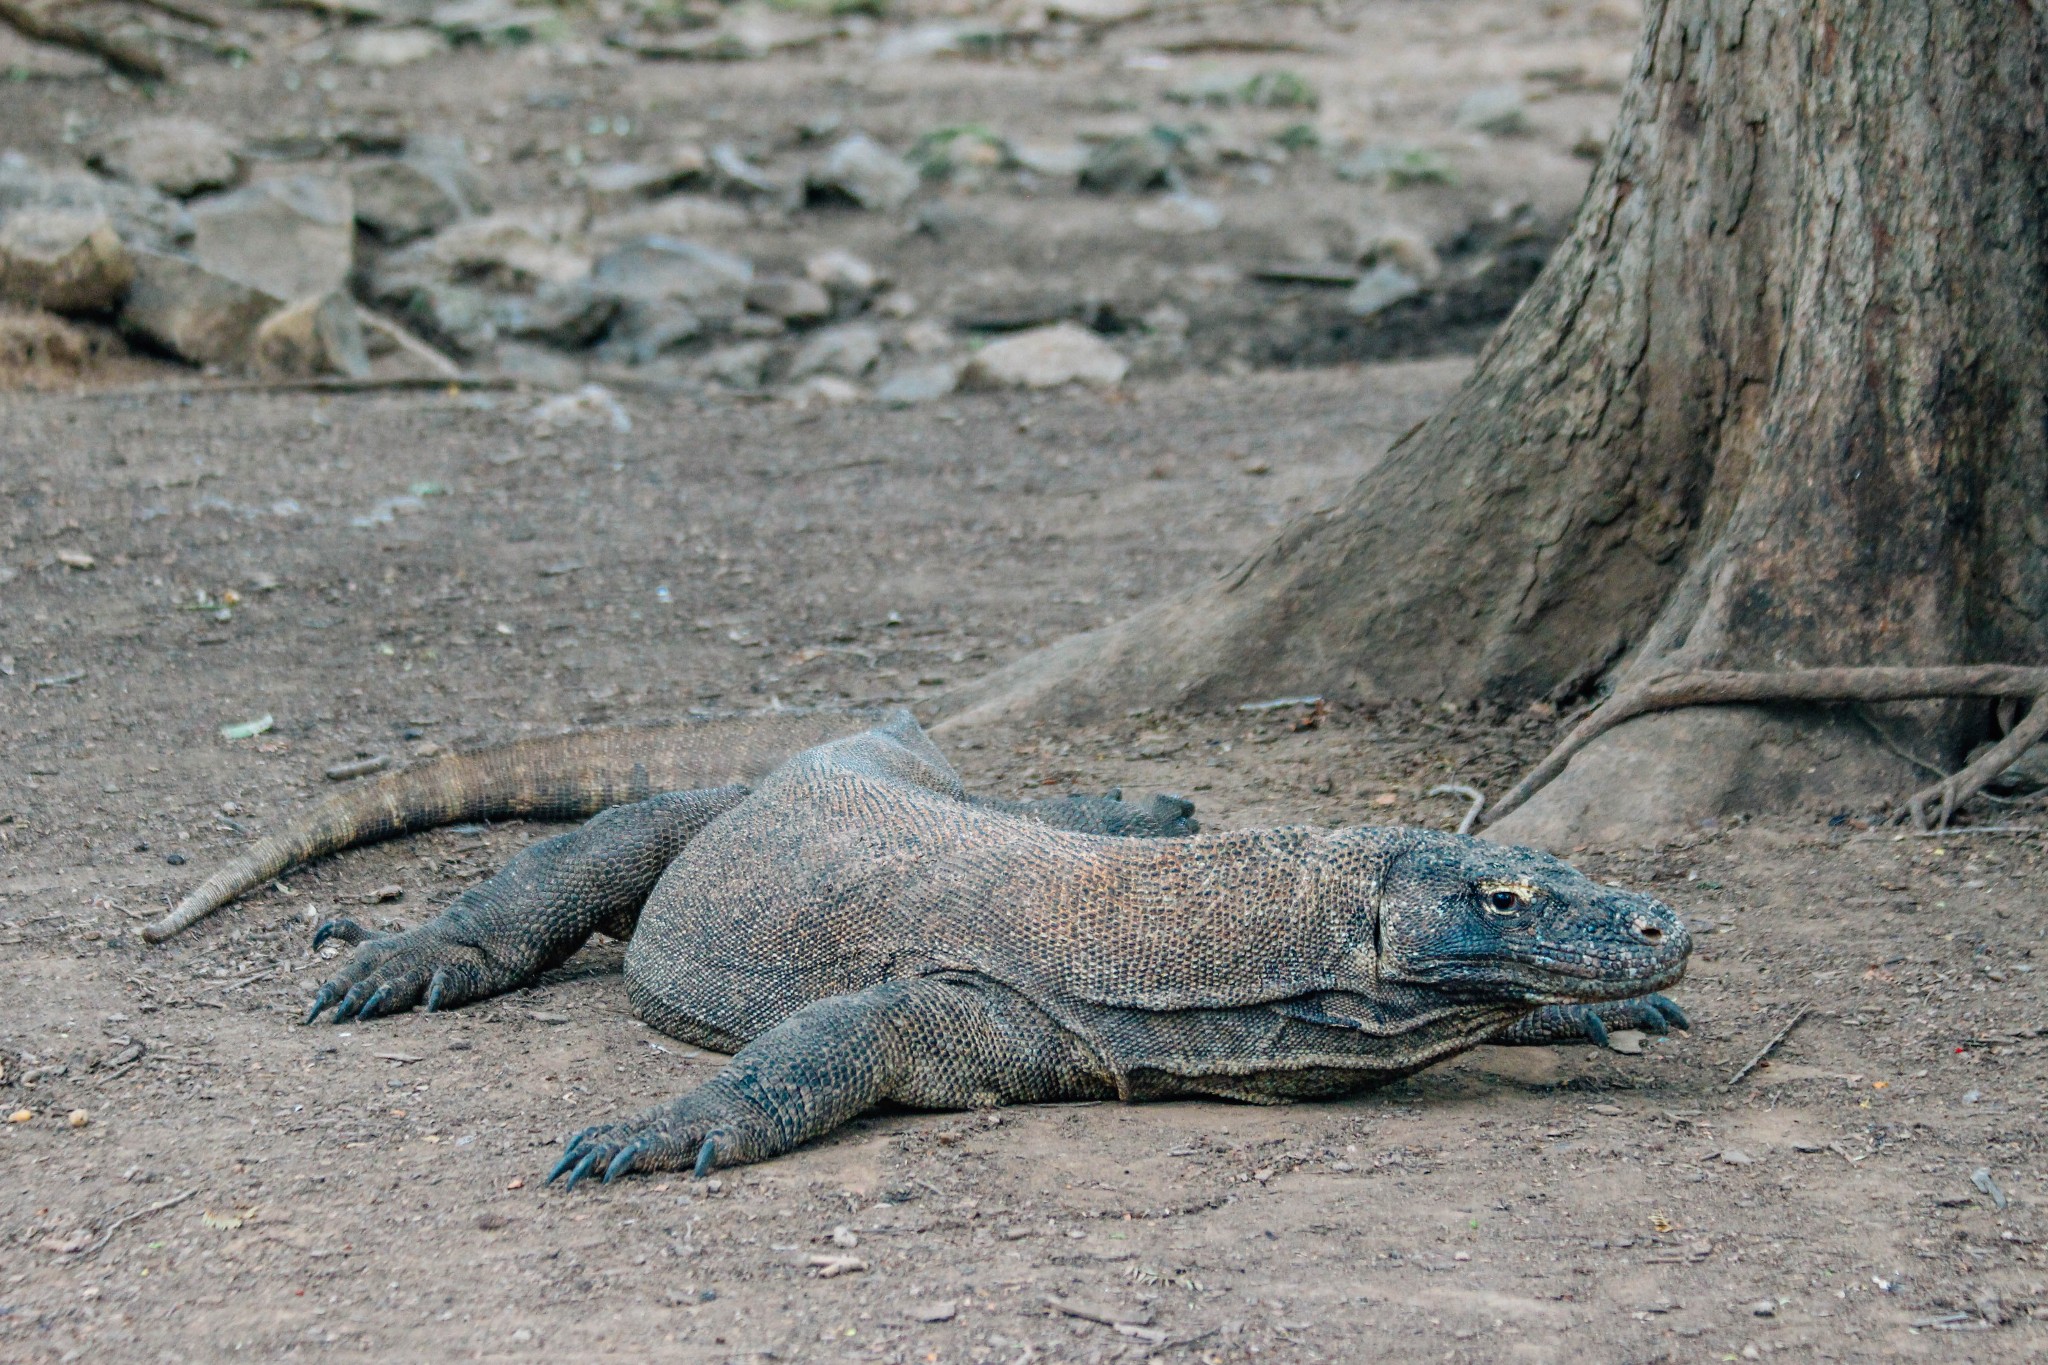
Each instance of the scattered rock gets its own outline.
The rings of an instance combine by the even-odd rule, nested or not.
[[[1631,1055],[1640,1055],[1645,1051],[1646,1036],[1642,1031],[1632,1029],[1610,1030],[1607,1043],[1608,1049],[1618,1054]]]
[[[356,221],[364,230],[385,243],[397,244],[435,233],[460,220],[486,212],[489,204],[471,195],[463,177],[448,166],[423,159],[403,158],[366,164],[352,171],[349,179]]]
[[[860,378],[874,365],[881,352],[881,336],[876,327],[865,322],[852,322],[820,330],[812,335],[798,351],[790,363],[788,378],[794,383],[815,374],[835,374],[851,379]]]
[[[354,205],[347,181],[303,175],[264,181],[193,205],[195,231],[191,254],[203,267],[285,300],[324,294],[345,284],[353,263]]]
[[[1078,178],[1082,188],[1101,193],[1140,193],[1168,185],[1173,176],[1175,146],[1169,139],[1149,133],[1114,138],[1099,145],[1090,152]]]
[[[1364,244],[1360,258],[1370,265],[1391,261],[1426,286],[1441,276],[1441,261],[1427,237],[1413,229],[1390,227],[1373,234]]]
[[[953,393],[959,385],[961,366],[954,361],[938,361],[909,366],[898,370],[875,389],[875,398],[886,405],[902,407],[935,400]]]
[[[74,1109],[67,1114],[67,1126],[73,1129],[81,1129],[90,1125],[91,1119],[89,1112],[84,1109]]]
[[[365,30],[344,36],[337,54],[342,61],[359,66],[385,68],[404,66],[440,55],[448,50],[449,44],[443,34],[433,28],[418,26],[395,27]]]
[[[906,204],[919,187],[920,177],[916,169],[866,136],[856,132],[838,143],[811,174],[808,182],[813,194],[828,198],[841,196],[868,210],[892,212]]]
[[[1402,301],[1419,295],[1422,291],[1421,282],[1392,261],[1385,261],[1365,273],[1346,295],[1343,305],[1345,312],[1357,317],[1371,317]]]
[[[120,238],[129,245],[166,249],[190,239],[194,225],[183,205],[148,186],[103,178],[82,170],[50,171],[14,151],[0,152],[0,216],[30,208],[99,210],[107,214]]]
[[[104,210],[96,208],[24,208],[9,214],[0,223],[0,298],[60,313],[98,313],[112,310],[127,292],[134,274],[133,261]]]
[[[767,196],[782,197],[802,188],[787,183],[752,163],[730,143],[720,143],[711,148],[710,159],[716,182],[722,190],[742,196]]]
[[[1718,1159],[1721,1163],[1740,1167],[1754,1164],[1754,1159],[1748,1154],[1738,1149],[1725,1149],[1718,1154]]]
[[[754,278],[753,264],[743,257],[684,239],[652,235],[627,242],[598,258],[592,272],[593,283],[623,299],[651,300],[660,299],[683,303],[702,318],[730,318],[740,313]]]
[[[940,320],[927,318],[912,323],[904,328],[901,335],[902,344],[915,355],[932,355],[949,350],[954,346],[955,340],[951,328]]]
[[[742,389],[757,389],[762,385],[765,369],[773,354],[773,345],[764,341],[752,341],[715,349],[701,358],[698,367],[702,373],[731,387]]]
[[[752,224],[752,216],[745,207],[705,195],[684,193],[671,195],[654,202],[609,214],[592,222],[589,234],[593,241],[608,246],[645,236],[689,237],[747,230]]]
[[[1081,143],[1039,144],[1012,141],[1008,145],[1009,159],[1021,169],[1054,180],[1075,180],[1090,163],[1091,150]]]
[[[834,295],[852,298],[865,298],[883,283],[883,278],[873,265],[862,258],[841,249],[829,249],[810,256],[805,265],[805,277]]]
[[[1761,1318],[1768,1318],[1775,1317],[1779,1306],[1775,1300],[1766,1298],[1756,1301],[1750,1305],[1750,1311],[1752,1315]]]
[[[1050,17],[1067,19],[1084,24],[1110,25],[1130,22],[1150,14],[1153,8],[1151,0],[1054,0],[1045,7]]]
[[[1181,235],[1191,235],[1214,231],[1223,225],[1223,210],[1212,201],[1184,194],[1171,194],[1141,207],[1131,217],[1136,225],[1149,231]]]
[[[800,408],[817,405],[840,406],[860,401],[867,395],[859,385],[837,375],[819,374],[811,377],[790,389],[785,395],[786,399]]]
[[[592,260],[566,240],[556,224],[539,215],[500,213],[456,223],[401,255],[418,255],[456,277],[501,289],[527,292],[546,284],[569,283],[592,274]]]
[[[427,281],[396,283],[384,279],[377,288],[377,301],[395,310],[406,325],[462,356],[474,356],[487,352],[498,339],[497,320],[500,313],[499,301],[484,291],[473,286]]]
[[[587,168],[582,178],[585,197],[592,213],[599,215],[617,211],[637,202],[660,198],[708,176],[710,164],[706,154],[697,146],[683,146],[663,163],[615,162]]]
[[[189,257],[143,249],[131,252],[135,274],[119,315],[122,327],[183,359],[200,365],[236,365],[246,360],[258,328],[283,300],[243,281],[224,275]]]
[[[285,377],[307,377],[331,373],[353,378],[367,377],[370,365],[356,306],[346,293],[339,290],[294,301],[265,319],[254,334],[253,356],[256,367],[265,373]]]
[[[821,285],[809,279],[786,276],[765,276],[755,280],[746,295],[747,306],[789,322],[803,322],[820,320],[831,316],[833,306],[831,297]]]
[[[1527,102],[1520,88],[1511,84],[1473,91],[1460,101],[1454,116],[1454,125],[1461,130],[1501,135],[1521,134],[1530,130]]]
[[[495,347],[490,356],[489,367],[497,374],[537,389],[557,391],[573,391],[585,382],[582,366],[572,357],[550,347],[512,342],[504,342]]]
[[[99,144],[89,156],[89,163],[107,174],[181,198],[229,187],[239,179],[243,167],[237,145],[215,126],[195,119],[170,117],[146,119],[127,125]]]
[[[600,384],[586,383],[572,393],[561,394],[541,402],[527,414],[527,420],[535,426],[602,425],[622,435],[632,431],[632,419],[612,391]]]
[[[1087,328],[1064,322],[1035,329],[989,344],[976,353],[967,366],[966,379],[988,387],[1050,388],[1073,382],[1111,388],[1121,381],[1129,366],[1123,355]]]
[[[687,305],[671,300],[630,299],[623,301],[598,352],[600,358],[615,363],[642,365],[649,363],[666,350],[696,337],[702,332],[702,322]]]
[[[585,347],[604,333],[621,307],[621,300],[614,294],[599,290],[589,279],[542,283],[531,295],[501,300],[496,324],[501,334],[535,339],[566,347]]]
[[[910,1311],[910,1316],[916,1321],[926,1323],[950,1322],[957,1315],[957,1302],[953,1300],[943,1300],[915,1306]]]

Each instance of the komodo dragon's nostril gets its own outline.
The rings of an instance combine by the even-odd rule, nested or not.
[[[1638,919],[1634,925],[1636,933],[1645,941],[1654,944],[1660,942],[1664,935],[1663,929],[1653,922],[1643,919]]]

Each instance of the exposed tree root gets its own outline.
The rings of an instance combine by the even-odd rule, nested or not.
[[[1489,824],[1512,812],[1562,772],[1570,759],[1601,735],[1635,716],[1697,705],[1792,702],[1884,702],[1970,696],[2033,700],[2035,704],[1998,745],[1963,771],[1917,793],[1908,800],[1917,826],[1923,829],[1945,826],[1957,807],[2003,771],[2048,730],[2048,669],[2005,665],[1941,667],[1860,667],[1811,669],[1792,672],[1702,671],[1666,674],[1646,680],[1610,698],[1579,722],[1566,737],[1495,805]],[[1930,825],[1926,804],[1938,799],[1940,804]]]

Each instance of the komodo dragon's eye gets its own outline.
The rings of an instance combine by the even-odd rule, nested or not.
[[[1533,900],[1533,888],[1522,885],[1494,885],[1483,885],[1479,888],[1483,900],[1490,913],[1503,916],[1516,914],[1527,908]]]

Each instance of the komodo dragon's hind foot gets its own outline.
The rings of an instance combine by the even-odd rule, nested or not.
[[[315,931],[315,950],[331,937],[357,946],[354,955],[319,990],[305,1021],[310,1024],[332,1006],[332,1020],[368,1019],[421,1006],[429,1011],[457,1006],[526,985],[573,954],[596,931],[629,937],[645,900],[669,863],[705,825],[745,797],[746,788],[732,787],[665,795],[606,811],[575,832],[528,845],[494,876],[462,893],[436,920],[400,933],[374,934],[349,919],[330,920]]]

